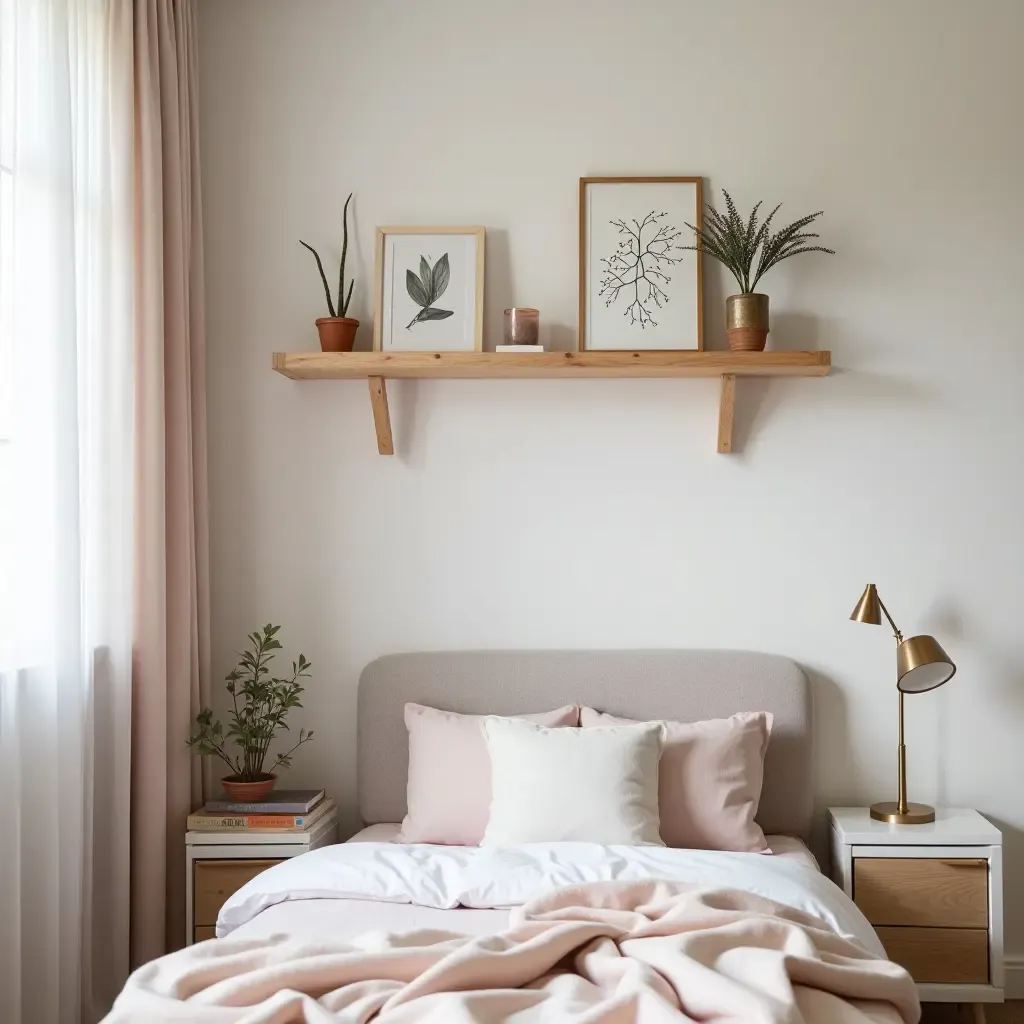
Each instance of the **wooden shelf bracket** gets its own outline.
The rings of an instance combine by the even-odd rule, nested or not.
[[[732,443],[734,416],[736,378],[734,374],[722,374],[721,379],[721,389],[720,398],[717,453],[729,453],[733,452]]]
[[[394,448],[385,378],[378,376],[370,376],[368,379],[370,398],[379,455],[394,455]]]

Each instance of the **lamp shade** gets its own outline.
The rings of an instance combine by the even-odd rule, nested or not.
[[[905,693],[920,693],[936,688],[949,680],[955,674],[956,668],[946,653],[935,639],[929,635],[918,635],[904,640],[897,649],[897,687]]]
[[[868,584],[850,617],[851,620],[869,624],[881,625],[880,604],[875,584]]]

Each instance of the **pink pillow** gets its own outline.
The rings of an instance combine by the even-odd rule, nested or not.
[[[407,797],[408,811],[395,842],[475,846],[480,845],[489,819],[491,796],[491,765],[483,727],[484,715],[462,715],[408,702],[405,706],[405,722],[409,732],[409,763]],[[515,716],[545,727],[575,727],[579,725],[579,706],[570,705],[545,713]]]
[[[741,852],[770,852],[763,831],[755,821],[763,780],[763,764],[774,716],[766,712],[748,712],[728,718],[691,723],[665,720],[666,733],[659,769],[660,835],[668,847]],[[581,724],[584,728],[632,724],[632,720],[616,717],[584,706],[581,710]]]

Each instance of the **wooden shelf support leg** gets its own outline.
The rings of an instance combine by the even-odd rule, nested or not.
[[[734,374],[722,374],[721,379],[721,387],[717,453],[732,453],[732,445],[735,399],[735,389],[736,379]]]
[[[394,455],[394,449],[385,378],[371,375],[368,379],[369,390],[379,455]]]

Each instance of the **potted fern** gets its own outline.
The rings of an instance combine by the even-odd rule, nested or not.
[[[748,219],[741,217],[729,193],[723,189],[726,211],[723,215],[708,203],[702,227],[686,224],[695,235],[695,245],[682,247],[701,251],[722,263],[734,276],[740,288],[740,294],[730,295],[726,301],[726,323],[729,346],[733,351],[761,351],[765,348],[769,327],[769,295],[756,292],[757,285],[766,272],[783,260],[800,253],[815,252],[834,254],[833,250],[812,243],[820,235],[805,230],[824,212],[820,211],[801,218],[772,234],[771,227],[773,220],[781,205],[777,205],[762,224],[758,222],[759,201],[754,207]]]
[[[314,255],[324,289],[329,315],[315,320],[322,349],[326,352],[352,352],[359,321],[347,316],[355,280],[350,281],[346,293],[345,286],[345,275],[348,245],[348,233],[347,216],[352,194],[350,193],[344,205],[343,214],[343,242],[341,256],[337,297],[334,301],[319,253],[309,244],[300,240],[301,244]]]
[[[232,800],[243,802],[257,802],[265,798],[277,781],[276,768],[290,766],[293,751],[313,738],[313,730],[300,729],[297,742],[277,758],[267,772],[265,764],[271,742],[280,730],[290,730],[286,718],[292,709],[301,706],[300,696],[304,689],[299,680],[308,676],[311,665],[302,654],[293,662],[290,678],[272,677],[269,666],[281,644],[276,637],[280,627],[269,624],[248,636],[252,648],[242,653],[238,664],[226,677],[226,688],[233,701],[227,728],[213,718],[213,709],[203,708],[196,717],[196,731],[186,742],[200,754],[218,756],[232,772],[222,779],[222,786]],[[229,740],[238,748],[238,753],[230,754],[226,748]]]

